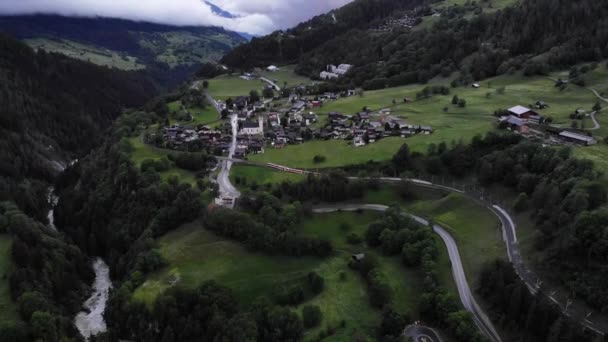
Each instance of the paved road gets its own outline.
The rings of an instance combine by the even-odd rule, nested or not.
[[[608,330],[608,322],[603,318],[599,318],[591,311],[585,303],[573,301],[569,298],[558,298],[555,291],[549,288],[543,287],[543,282],[536,274],[526,267],[525,263],[520,251],[517,236],[517,228],[514,221],[507,211],[491,202],[485,197],[474,194],[452,187],[432,183],[424,180],[399,178],[382,177],[374,179],[383,182],[409,182],[419,186],[433,188],[461,194],[472,200],[477,202],[489,209],[497,216],[502,225],[502,233],[507,252],[508,257],[516,272],[529,289],[534,294],[543,295],[560,307],[563,314],[571,318],[585,327],[600,335],[605,335]],[[349,179],[355,180],[368,178],[349,177]]]
[[[279,93],[281,90],[281,88],[273,81],[265,77],[260,77],[261,80],[273,86]]]
[[[238,119],[236,114],[233,114],[230,119],[232,127],[232,142],[230,147],[229,154],[227,159],[221,161],[222,165],[217,180],[219,186],[220,194],[223,196],[228,196],[236,199],[241,195],[239,191],[234,187],[230,181],[229,176],[231,168],[233,163],[232,159],[236,149],[237,141]]]
[[[597,130],[601,128],[601,126],[597,120],[596,121],[596,116],[597,112],[596,111],[592,111],[594,112],[590,113],[590,117],[591,119],[594,124],[594,126],[590,128],[587,128],[587,130]]]
[[[443,342],[441,338],[438,333],[431,328],[417,324],[407,325],[403,332],[404,336],[413,338],[414,342]]]
[[[458,290],[461,301],[466,310],[472,313],[474,319],[477,325],[484,334],[491,340],[495,342],[501,342],[501,338],[494,327],[492,322],[477,303],[468,284],[456,242],[450,234],[439,225],[435,224],[432,226],[434,232],[440,236],[446,246],[451,263],[453,276]],[[385,205],[369,204],[363,204],[339,205],[330,206],[312,209],[316,213],[323,213],[334,212],[339,210],[346,211],[365,210],[382,211],[386,211],[389,207]],[[421,217],[406,213],[402,214],[409,216],[421,224],[425,225],[429,225],[429,221]]]

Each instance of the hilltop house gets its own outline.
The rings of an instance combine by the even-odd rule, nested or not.
[[[508,109],[509,114],[516,117],[520,119],[527,119],[532,116],[538,116],[538,114],[529,108],[518,105]]]

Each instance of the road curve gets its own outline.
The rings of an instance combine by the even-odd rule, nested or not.
[[[281,88],[273,81],[265,77],[260,77],[261,80],[269,84],[275,88],[276,90],[276,91],[280,92],[281,90]]]
[[[432,230],[440,236],[446,246],[451,263],[453,277],[456,284],[461,301],[466,310],[472,314],[476,324],[479,328],[491,341],[498,342],[502,341],[491,321],[485,313],[477,303],[468,284],[457,245],[452,236],[443,228],[437,224],[433,224]],[[389,207],[385,205],[371,204],[349,204],[345,205],[334,205],[312,209],[316,213],[326,213],[338,211],[354,211],[359,210],[386,211]],[[429,221],[421,217],[403,212],[403,215],[407,215],[422,225],[430,225]]]

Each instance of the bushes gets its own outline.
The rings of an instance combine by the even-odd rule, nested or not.
[[[206,168],[213,157],[208,156],[204,153],[181,153],[176,156],[174,161],[176,166],[182,169],[196,172],[202,170]]]
[[[315,272],[313,271],[308,274],[307,278],[309,287],[312,293],[316,295],[322,292],[324,288],[325,283],[323,278]]]
[[[304,306],[302,311],[303,323],[305,328],[310,328],[318,326],[321,322],[322,318],[322,312],[318,306],[308,305]]]
[[[315,155],[313,158],[313,162],[316,164],[324,163],[326,161],[326,157],[323,155]]]

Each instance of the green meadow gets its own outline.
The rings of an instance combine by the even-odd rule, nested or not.
[[[205,281],[213,279],[230,288],[243,305],[248,305],[261,296],[272,297],[277,288],[287,285],[298,284],[310,271],[315,271],[325,279],[325,288],[322,293],[309,299],[304,303],[291,309],[299,313],[303,306],[311,304],[319,306],[323,313],[323,321],[320,327],[306,331],[307,338],[314,338],[319,331],[328,325],[336,327],[344,320],[346,324],[345,328],[339,328],[331,341],[350,341],[355,334],[372,337],[379,322],[381,311],[370,306],[365,284],[359,274],[347,267],[352,254],[363,252],[375,255],[380,263],[379,268],[385,276],[392,290],[395,308],[402,312],[416,313],[423,280],[417,270],[403,267],[398,258],[385,257],[363,245],[353,246],[346,243],[346,235],[350,233],[363,234],[369,224],[379,218],[381,214],[374,212],[337,212],[337,213],[313,215],[297,227],[299,233],[304,236],[314,236],[331,240],[337,251],[329,258],[272,256],[250,251],[240,244],[220,237],[206,230],[198,223],[187,224],[157,240],[156,247],[169,262],[168,266],[150,275],[134,294],[134,299],[150,305],[159,293],[171,286],[195,287]],[[449,269],[449,263],[445,254],[442,258],[442,266]],[[342,228],[345,224],[350,228],[346,231]]]
[[[499,109],[506,109],[516,105],[530,106],[537,101],[543,101],[549,104],[549,108],[540,111],[542,115],[553,118],[555,124],[570,125],[569,115],[577,108],[591,109],[596,100],[594,95],[586,89],[570,85],[562,91],[555,87],[553,81],[545,77],[524,77],[517,74],[500,76],[480,82],[480,88],[464,87],[450,88],[450,95],[438,95],[406,103],[402,102],[405,97],[415,99],[417,93],[423,89],[424,85],[414,85],[364,92],[363,96],[354,96],[327,103],[317,111],[321,122],[326,121],[326,114],[330,112],[340,112],[344,114],[354,114],[367,107],[375,111],[387,108],[393,116],[400,117],[415,125],[431,125],[435,132],[430,135],[419,135],[409,138],[386,138],[366,146],[355,148],[345,140],[314,141],[279,149],[267,148],[265,154],[250,156],[251,161],[270,162],[293,167],[308,168],[336,167],[366,162],[370,160],[378,161],[390,159],[403,143],[407,143],[412,151],[425,152],[431,143],[469,142],[476,134],[484,134],[495,129],[496,118],[492,114]],[[466,99],[466,107],[461,107],[451,104],[453,95]],[[325,155],[326,162],[316,164],[312,161],[315,155]],[[441,79],[436,79],[435,83],[442,84]],[[449,80],[445,79],[445,85],[449,85]]]

